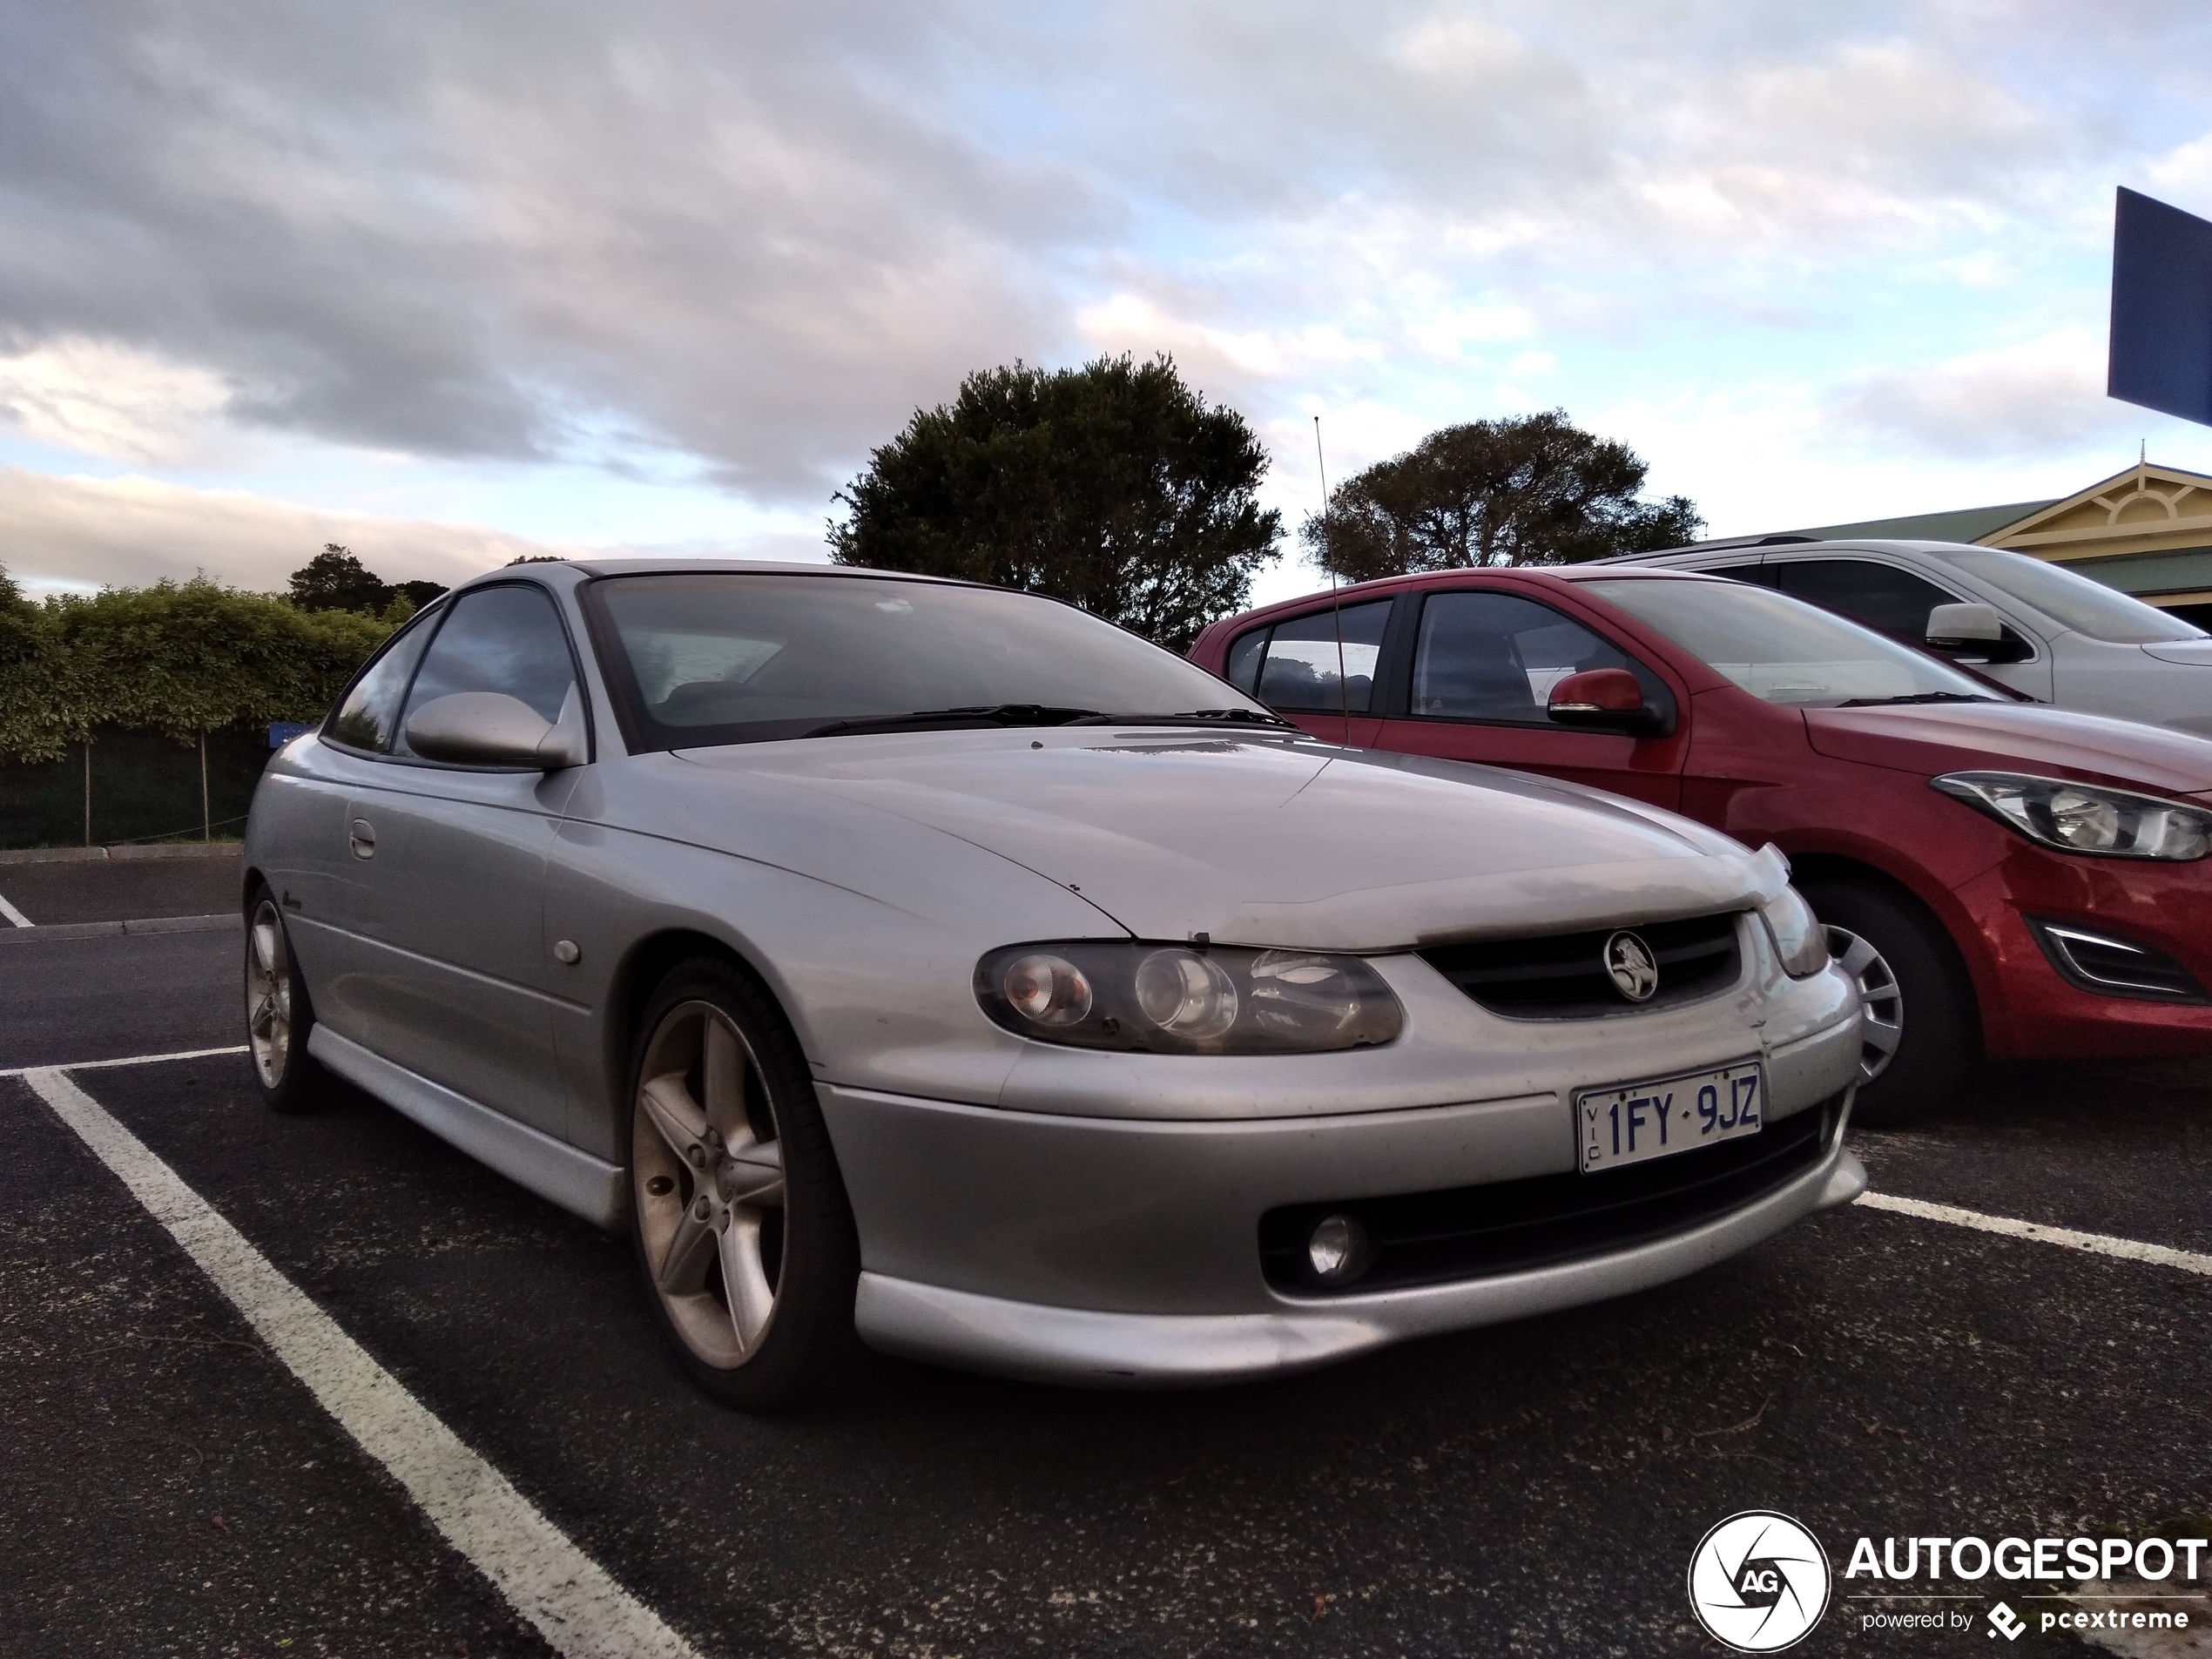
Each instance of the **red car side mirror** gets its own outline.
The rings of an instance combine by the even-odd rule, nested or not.
[[[1609,731],[1635,735],[1657,733],[1663,723],[1663,716],[1646,705],[1640,685],[1632,672],[1621,668],[1602,668],[1570,674],[1555,684],[1548,698],[1548,716],[1554,723],[1580,729]]]

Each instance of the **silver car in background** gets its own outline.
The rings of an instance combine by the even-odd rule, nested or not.
[[[1322,1364],[1391,1342],[1614,1296],[1693,1272],[1864,1188],[1842,1136],[1859,1058],[1858,1002],[1780,860],[1662,811],[1515,773],[1326,746],[1171,654],[1056,602],[981,586],[819,567],[613,561],[506,570],[459,589],[387,643],[323,725],[275,757],[255,799],[247,840],[246,1010],[257,1077],[273,1106],[301,1106],[326,1067],[577,1216],[630,1233],[651,1301],[690,1373],[740,1406],[786,1405],[834,1377],[854,1339],[903,1356],[1074,1383],[1137,1384],[1231,1379]]]
[[[2212,639],[2193,624],[2063,566],[2008,550],[1940,542],[1883,540],[1822,541],[1775,536],[1753,542],[1717,542],[1665,552],[1622,556],[1602,563],[1658,565],[1770,585],[1912,642],[1930,644],[1980,673],[2037,701],[2212,737]]]

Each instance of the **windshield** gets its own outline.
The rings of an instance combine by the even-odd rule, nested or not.
[[[1747,691],[1771,703],[1800,707],[1902,700],[1999,699],[1987,685],[1935,659],[1838,616],[1770,589],[1715,580],[1624,577],[1588,582],[1583,586],[1658,631]]]
[[[2019,553],[1993,549],[1975,549],[1946,555],[1959,569],[2033,605],[2067,629],[2107,643],[2143,644],[2202,638],[2203,631],[2179,617],[2064,567]]]
[[[829,734],[823,727],[867,727],[937,711],[989,711],[979,718],[1014,724],[1052,724],[1092,712],[1123,717],[1185,715],[1217,711],[1278,725],[1277,718],[1206,671],[1109,624],[1047,598],[1008,590],[858,577],[701,571],[601,578],[585,590],[603,654],[644,747],[674,748]]]

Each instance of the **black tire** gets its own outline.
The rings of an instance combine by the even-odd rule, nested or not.
[[[246,904],[244,964],[248,1069],[263,1100],[273,1110],[290,1114],[309,1109],[319,1099],[325,1075],[307,1048],[314,1026],[313,1007],[277,900],[266,883],[258,883]]]
[[[1868,1012],[1868,1039],[1852,1121],[1869,1127],[1896,1127],[1920,1120],[1954,1099],[1981,1055],[1978,1015],[1972,986],[1953,945],[1938,921],[1912,900],[1871,880],[1814,877],[1797,884],[1820,920],[1831,928],[1831,950],[1859,978]],[[1871,947],[1873,961],[1846,948],[1854,938]]]
[[[701,1387],[730,1405],[756,1412],[780,1410],[820,1397],[851,1372],[861,1352],[853,1328],[860,1258],[856,1230],[807,1063],[776,1001],[752,975],[728,960],[703,956],[681,963],[661,981],[644,1008],[627,1075],[626,1125],[633,1251],[649,1301],[683,1366]],[[761,1287],[770,1292],[764,1323],[759,1314]],[[743,1067],[737,1085],[728,1083],[732,1064]]]

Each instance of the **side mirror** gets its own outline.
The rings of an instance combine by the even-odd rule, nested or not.
[[[558,723],[549,722],[520,699],[495,692],[464,692],[441,697],[419,708],[406,722],[406,738],[414,752],[426,759],[452,763],[550,771],[582,764],[584,758],[581,712],[573,689]]]
[[[1578,729],[1608,731],[1637,736],[1654,735],[1663,730],[1664,716],[1644,703],[1642,688],[1633,673],[1623,668],[1588,670],[1569,675],[1554,684],[1548,700],[1548,715],[1553,722]]]
[[[1994,644],[2003,640],[2003,622],[1993,606],[1977,603],[1959,603],[1933,606],[1928,617],[1925,634],[1926,644],[1940,648],[1956,648],[1971,644]]]

